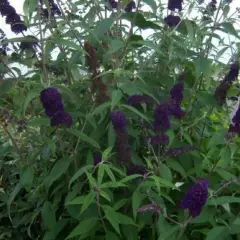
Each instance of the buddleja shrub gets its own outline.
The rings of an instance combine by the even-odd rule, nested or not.
[[[0,0],[0,12],[7,25],[17,36],[11,39],[1,33],[2,44],[0,57],[1,85],[0,92],[1,96],[0,201],[0,239],[42,239],[46,240],[77,239],[124,239],[128,240],[145,239],[239,239],[240,231],[239,202],[239,160],[240,108],[231,114],[230,100],[235,103],[239,92],[237,82],[239,71],[239,31],[234,27],[238,20],[237,12],[229,0],[195,1],[180,0],[158,1],[151,0],[128,1],[84,1],[24,0],[24,17],[6,0]]]

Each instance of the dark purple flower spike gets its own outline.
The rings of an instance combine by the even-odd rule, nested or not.
[[[191,187],[188,190],[180,204],[180,207],[184,209],[188,209],[192,217],[195,217],[199,216],[202,210],[202,209],[206,202],[208,198],[208,187],[209,183],[207,179],[199,179],[196,184],[195,184]]]

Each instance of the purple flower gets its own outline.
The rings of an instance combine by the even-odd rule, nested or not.
[[[188,190],[185,196],[181,202],[180,205],[180,207],[184,209],[188,209],[192,217],[196,217],[200,215],[202,209],[206,202],[208,198],[208,187],[209,183],[207,179],[199,179],[198,182],[188,189]]]
[[[240,136],[240,107],[239,107],[234,116],[232,119],[232,124],[230,124],[228,132],[231,133],[238,133]]]
[[[59,111],[64,111],[64,107],[62,102],[61,101],[57,101],[55,102],[50,104],[48,103],[44,103],[43,105],[45,109],[45,114],[49,117],[53,117],[55,114],[56,113]]]
[[[62,101],[61,95],[57,88],[50,87],[41,91],[40,95],[40,99],[45,109],[46,116],[53,117],[55,113],[64,111],[64,107]]]
[[[52,117],[51,122],[51,126],[56,126],[60,125],[64,126],[69,127],[73,124],[73,120],[71,115],[63,111],[59,111]]]
[[[129,139],[128,136],[127,132],[124,129],[123,131],[119,131],[117,132],[116,143],[116,151],[117,155],[116,157],[117,163],[121,164],[122,163],[126,164],[131,162],[131,148],[129,147],[128,140]]]
[[[154,120],[153,125],[156,132],[163,131],[164,131],[170,128],[170,116],[168,104],[165,101],[164,103],[160,103],[156,108],[154,112]]]
[[[152,102],[152,98],[148,96],[140,95],[134,94],[136,95],[129,96],[127,100],[127,103],[130,105],[135,105],[143,103],[150,103]]]
[[[164,134],[160,134],[162,135],[156,135],[151,137],[151,144],[154,145],[160,145],[158,144],[164,145],[168,145],[169,143],[169,139],[168,135]]]
[[[48,87],[50,88],[47,88],[41,91],[40,95],[40,99],[43,104],[46,103],[50,103],[58,101],[62,101],[61,95],[59,91],[57,91],[59,90],[53,87]]]
[[[20,33],[24,31],[27,31],[27,27],[25,25],[23,21],[21,21],[17,23],[13,23],[11,26],[11,31],[15,33],[16,34]]]
[[[179,16],[168,15],[164,20],[167,25],[171,27],[173,27],[177,26],[180,22],[181,20]]]
[[[183,0],[168,0],[168,9],[172,11],[176,11],[174,10],[177,9],[180,11],[182,10],[182,6]]]
[[[9,5],[10,4],[8,0],[1,0],[0,2],[0,6],[5,5]]]
[[[196,148],[192,146],[185,146],[183,147],[171,148],[164,154],[171,157],[177,157],[183,154],[183,153],[192,151],[196,150]]]
[[[12,24],[21,22],[21,20],[20,16],[16,13],[12,13],[8,15],[7,14],[6,20],[6,24]]]
[[[231,82],[235,80],[235,78],[236,80],[239,74],[239,66],[238,62],[233,63],[230,67],[230,70],[223,80],[223,82]]]
[[[232,119],[233,122],[236,123],[240,123],[240,105],[234,116]]]
[[[227,95],[227,93],[231,86],[231,82],[223,81],[222,81],[216,89],[215,92],[214,96],[219,105],[223,105],[225,102]]]
[[[95,166],[101,162],[102,160],[102,154],[99,152],[95,152],[94,155],[94,166]]]
[[[117,9],[118,7],[118,2],[115,0],[108,0],[108,2],[112,9]]]
[[[53,2],[51,5],[51,9],[52,15],[59,15],[60,17],[61,13],[61,12],[56,3]]]
[[[126,123],[127,125],[126,118],[123,112],[119,111],[114,111],[116,112],[111,112],[110,117],[111,120],[114,128],[116,130],[114,131],[121,130],[122,130],[126,128]]]
[[[240,123],[233,123],[235,124],[230,124],[228,132],[231,133],[238,133],[236,134],[240,135]]]
[[[133,9],[136,9],[136,5],[135,1],[131,1],[125,6],[124,10],[127,12],[132,12]]]
[[[183,97],[184,83],[182,82],[178,82],[180,83],[176,83],[171,89],[170,92],[171,98],[174,102],[175,103],[179,105],[180,105],[183,99]]]
[[[15,8],[8,4],[3,4],[5,5],[1,5],[0,8],[0,12],[2,16],[7,16],[7,15],[16,13],[16,12]]]
[[[172,103],[173,104],[169,104],[169,111],[175,118],[180,119],[186,115],[186,112],[181,109],[180,105],[179,105]]]
[[[136,174],[144,175],[147,174],[148,171],[147,170],[144,166],[136,165],[131,164],[128,168],[127,171],[127,175],[131,175]]]
[[[137,212],[142,213],[148,212],[152,212],[154,213],[161,214],[162,212],[162,208],[155,202],[153,200],[151,204],[144,205],[138,208],[137,207]]]

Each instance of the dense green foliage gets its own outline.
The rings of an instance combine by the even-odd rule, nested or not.
[[[48,14],[52,11],[45,0],[45,14],[38,0],[24,0],[24,20],[26,25],[36,36],[24,36],[20,34],[13,38],[2,37],[2,44],[9,49],[6,56],[1,51],[0,60],[0,115],[0,239],[24,240],[29,239],[59,240],[66,239],[124,239],[129,240],[142,239],[175,240],[184,239],[240,239],[240,211],[239,177],[240,163],[239,136],[227,134],[231,120],[231,108],[225,103],[220,107],[214,97],[215,89],[229,70],[230,62],[238,61],[239,32],[234,26],[238,23],[237,12],[229,13],[231,6],[226,0],[219,0],[215,11],[209,12],[209,5],[200,1],[184,0],[181,22],[175,27],[169,27],[164,22],[167,12],[167,4],[156,0],[140,0],[132,13],[119,10],[130,1],[124,0],[117,11],[106,10],[104,1],[68,1],[58,5],[61,15]],[[181,119],[171,118],[171,126],[165,133],[170,137],[166,150],[178,147],[194,146],[194,150],[175,156],[166,156],[162,146],[152,145],[148,138],[155,135],[152,126],[156,105],[169,98],[169,91],[184,71],[184,97],[181,106],[187,114]],[[65,109],[73,118],[73,125],[69,128],[61,126],[52,127],[39,98],[41,90],[50,86],[58,88],[61,93]],[[180,208],[180,203],[189,187],[199,178],[209,179],[208,198],[199,217],[191,218],[187,210]],[[127,154],[124,150],[119,153],[116,144],[117,134],[109,118],[112,111],[121,111],[126,115],[128,140],[131,151],[130,162],[118,164],[117,156]],[[127,105],[128,97],[135,94],[141,94],[151,97],[153,104]],[[134,164],[147,169],[148,174],[130,173],[128,168]],[[236,80],[228,91],[228,97],[236,96],[240,93]],[[94,164],[94,154],[102,152],[102,162]],[[231,61],[227,62],[225,53],[231,54]]]

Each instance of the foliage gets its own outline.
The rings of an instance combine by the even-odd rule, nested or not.
[[[29,29],[36,35],[20,34],[10,40],[1,32],[0,73],[1,80],[0,95],[1,134],[0,159],[0,239],[42,239],[46,240],[79,239],[159,239],[239,239],[240,230],[239,204],[240,200],[239,187],[239,134],[228,132],[230,124],[237,126],[239,120],[236,116],[232,123],[230,117],[231,110],[228,103],[230,98],[239,95],[237,79],[239,68],[239,32],[234,24],[239,22],[237,12],[231,13],[231,1],[223,0],[209,2],[184,0],[183,5],[173,6],[156,0],[139,0],[135,7],[130,0],[114,1],[68,1],[64,2],[49,0],[24,0],[24,23],[21,19],[22,31]],[[232,78],[221,92],[224,103],[220,106],[214,97],[215,90],[226,74]],[[40,95],[45,88],[58,89],[43,99]],[[20,30],[12,18],[11,27],[17,34]],[[167,19],[166,9],[176,8],[176,14],[171,13]],[[234,73],[229,72],[233,63],[237,66]],[[226,53],[231,53],[231,58],[226,65]],[[201,179],[208,179],[208,184],[201,185]],[[61,118],[55,119],[61,108]],[[185,210],[179,205],[183,199]],[[59,97],[56,101],[52,99],[54,94]]]

